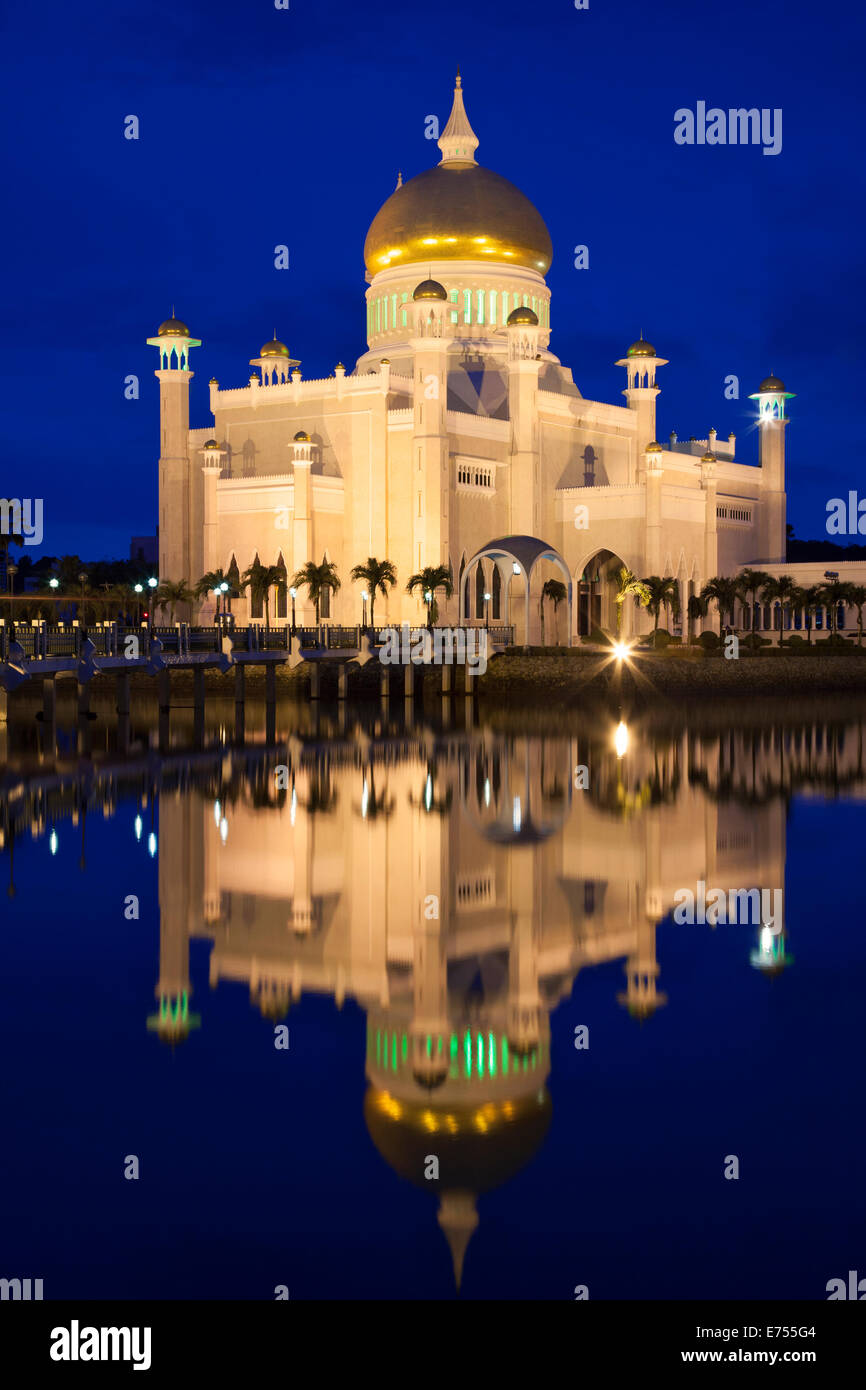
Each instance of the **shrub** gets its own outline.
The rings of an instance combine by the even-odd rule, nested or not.
[[[831,635],[825,639],[825,645],[829,645],[835,647],[848,647],[848,641],[838,633],[831,633]]]
[[[807,645],[806,640],[802,636],[797,633],[792,633],[786,640],[786,645],[791,646],[803,646]]]
[[[615,640],[610,634],[594,625],[588,637],[584,637],[583,641],[606,646],[611,646]]]
[[[662,650],[668,646],[672,640],[670,633],[665,629],[659,628],[654,635],[654,645],[657,650]]]
[[[763,637],[760,633],[754,632],[750,632],[747,636],[742,639],[742,644],[749,650],[756,651],[764,647],[771,645],[770,639]]]
[[[720,638],[714,631],[705,631],[700,634],[697,640],[699,645],[703,648],[708,651],[717,649],[720,644]]]

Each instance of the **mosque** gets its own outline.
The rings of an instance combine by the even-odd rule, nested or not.
[[[373,219],[365,241],[367,350],[349,371],[339,362],[329,378],[306,381],[285,343],[274,337],[251,359],[248,385],[226,389],[210,380],[211,424],[189,429],[190,350],[202,344],[173,316],[147,341],[158,349],[161,414],[159,477],[159,574],[194,584],[208,571],[242,572],[256,559],[291,576],[307,562],[333,561],[343,588],[325,600],[321,617],[354,625],[361,616],[361,586],[349,582],[350,569],[371,555],[394,563],[399,581],[387,601],[378,600],[380,622],[418,621],[424,614],[420,597],[405,593],[406,579],[426,566],[451,566],[454,598],[439,603],[440,622],[512,621],[519,639],[538,640],[538,600],[545,578],[560,578],[569,593],[561,621],[567,641],[614,624],[618,569],[677,577],[682,605],[711,578],[750,565],[783,565],[786,545],[785,440],[787,390],[771,375],[754,392],[760,424],[758,465],[737,461],[734,437],[656,440],[656,401],[664,358],[643,336],[626,348],[617,364],[624,373],[624,405],[588,400],[550,347],[553,310],[545,277],[553,256],[551,239],[540,213],[512,183],[480,165],[458,75],[450,117],[439,139],[440,162],[397,186]],[[623,631],[640,632],[651,620],[628,603]],[[261,617],[246,596],[234,604],[239,621]],[[312,622],[312,606],[304,590],[298,594],[298,622]],[[286,597],[279,593],[270,616],[286,618]],[[195,616],[208,622],[214,606],[205,600]]]

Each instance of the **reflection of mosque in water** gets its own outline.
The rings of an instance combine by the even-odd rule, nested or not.
[[[522,739],[480,734],[474,739],[419,740],[398,750],[355,745],[288,748],[288,790],[277,791],[273,762],[251,780],[220,782],[218,798],[163,793],[160,802],[159,879],[161,922],[159,1006],[151,1025],[166,1041],[177,1042],[199,1021],[189,1011],[188,943],[191,935],[211,939],[210,982],[245,981],[261,1014],[278,1021],[306,990],[355,999],[367,1014],[366,1121],[375,1146],[397,1173],[429,1191],[424,1168],[429,1154],[439,1159],[439,1220],[450,1244],[459,1283],[466,1246],[477,1221],[475,1197],[514,1175],[539,1148],[549,1122],[549,1015],[585,967],[622,958],[626,979],[618,1000],[639,1020],[663,1006],[655,927],[673,907],[675,890],[699,881],[726,887],[780,887],[784,884],[785,800],[760,796],[761,758],[745,769],[756,793],[710,794],[731,781],[726,742],[680,738],[616,755],[613,739]],[[783,965],[784,939],[754,928],[751,963],[775,973]],[[580,765],[589,768],[590,788],[578,791]]]

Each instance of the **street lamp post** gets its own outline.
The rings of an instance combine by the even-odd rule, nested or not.
[[[137,627],[141,625],[141,596],[143,593],[143,585],[140,583],[136,583],[133,587],[136,598]]]
[[[433,592],[429,589],[425,591],[424,597],[428,610],[428,618],[427,623],[428,629],[432,629],[432,610]]]
[[[484,593],[485,611],[485,628],[489,629],[489,606],[491,595],[488,591]]]
[[[148,612],[149,618],[149,631],[152,636],[153,630],[153,615],[155,596],[155,591],[158,585],[158,580],[154,577],[150,577],[147,582],[147,586],[150,591]]]
[[[368,592],[363,589],[362,594],[363,614],[362,629],[365,633],[367,629],[367,610]]]
[[[14,635],[14,577],[18,571],[18,567],[13,563],[7,564],[7,586],[10,598],[10,624]]]

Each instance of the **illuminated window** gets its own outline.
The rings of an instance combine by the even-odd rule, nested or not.
[[[492,326],[496,324],[497,302],[497,292],[495,291],[490,291],[489,298],[489,322]]]
[[[525,307],[529,307],[529,296],[525,294],[523,295],[522,306]]]
[[[536,315],[538,314],[538,301],[536,296],[532,296],[531,306]]]
[[[520,300],[519,295],[515,292],[512,297],[513,301],[513,308],[516,308],[520,306]]]
[[[397,296],[395,292],[392,296],[392,313],[391,318],[392,328],[395,328],[397,324]]]
[[[485,320],[485,293],[482,289],[477,292],[477,324],[484,324]]]
[[[459,292],[456,290],[452,290],[449,296],[452,303],[457,304],[458,300]]]
[[[402,309],[401,314],[402,326],[405,327],[407,326],[407,309]]]
[[[464,323],[471,324],[472,320],[471,315],[471,290],[464,290]]]
[[[381,330],[381,299],[377,298],[376,303],[376,331],[378,334]]]
[[[459,320],[459,314],[457,309],[452,309],[450,312],[451,324],[457,324]]]

